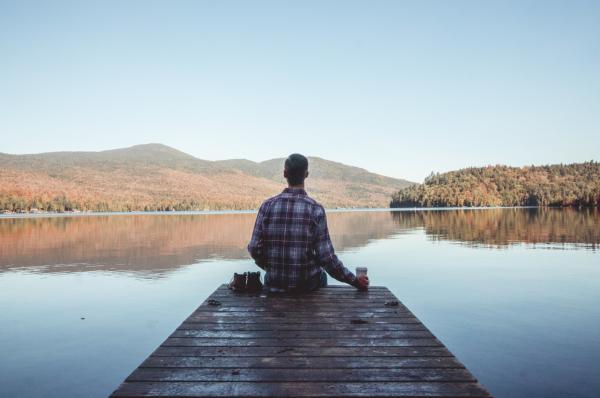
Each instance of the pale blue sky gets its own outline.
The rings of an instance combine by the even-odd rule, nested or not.
[[[158,141],[205,159],[247,158],[257,161],[299,152],[363,167],[387,175],[421,181],[429,172],[491,164],[521,165],[600,160],[600,1],[506,1],[434,2],[368,1],[178,2],[124,1],[68,2],[0,1],[0,152],[27,153],[63,150],[100,150]]]

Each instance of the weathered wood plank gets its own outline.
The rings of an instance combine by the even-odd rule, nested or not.
[[[411,311],[400,308],[388,308],[381,306],[381,308],[373,307],[337,306],[323,305],[304,307],[289,308],[289,306],[276,306],[262,305],[258,304],[250,307],[234,306],[224,305],[214,307],[204,306],[198,308],[193,314],[198,313],[230,313],[236,315],[247,313],[251,313],[260,316],[276,313],[283,313],[301,316],[304,316],[316,313],[347,314],[351,316],[359,316],[364,313],[387,314],[393,316],[397,315],[410,316],[415,316]]]
[[[294,322],[298,323],[302,322],[315,323],[328,323],[349,322],[353,319],[361,319],[376,323],[421,323],[416,317],[410,316],[379,316],[375,315],[359,316],[343,316],[335,317],[331,316],[323,317],[297,316],[288,316],[284,314],[283,316],[267,316],[259,317],[248,314],[241,316],[233,315],[225,313],[207,314],[193,314],[185,321],[190,322],[209,322],[225,323],[229,322],[242,323],[254,323],[258,322],[265,323],[285,323]]]
[[[322,298],[327,297],[356,298],[364,299],[365,298],[377,298],[388,297],[393,298],[395,297],[389,290],[381,291],[370,290],[366,291],[343,289],[336,290],[328,289],[322,289],[312,292],[302,294],[308,298],[314,298],[318,297]],[[240,297],[261,297],[281,298],[290,297],[295,298],[299,295],[295,293],[240,293],[225,289],[214,291],[212,296],[215,297],[225,296],[229,298]]]
[[[329,290],[333,290],[337,289],[344,290],[349,290],[349,286],[348,286],[344,284],[329,284],[326,289]],[[388,292],[390,291],[387,287],[383,286],[371,286],[370,285],[369,290],[374,291],[384,291]],[[229,285],[225,283],[221,283],[215,290],[216,291],[226,290],[227,291],[229,290],[228,286]]]
[[[381,286],[370,286],[368,291],[359,291],[355,289],[350,290],[348,285],[336,285],[332,284],[328,285],[326,289],[321,289],[310,293],[313,294],[327,294],[334,293],[355,294],[376,293],[391,293],[387,287]],[[231,292],[227,284],[221,284],[215,291],[215,293],[220,292]],[[281,292],[276,294],[282,294]]]
[[[191,322],[183,322],[177,330],[196,330],[219,331],[362,331],[391,331],[414,330],[428,330],[422,323],[418,322],[385,324],[379,323],[355,324],[350,322],[338,323],[323,323],[319,324],[311,323],[233,323],[213,323]]]
[[[387,302],[397,300],[394,296],[380,296],[372,297],[350,296],[343,296],[327,297],[308,295],[304,298],[296,296],[292,296],[288,295],[284,296],[265,295],[241,294],[224,294],[220,295],[211,295],[209,299],[216,299],[233,303],[238,303],[242,304],[251,302],[260,303],[283,303],[288,302],[309,304],[321,302],[322,304],[333,303],[353,304],[360,305],[369,302],[380,304],[384,304]]]
[[[252,307],[244,308],[235,304],[223,303],[218,306],[199,306],[191,315],[196,313],[207,314],[213,314],[216,316],[236,316],[246,314],[257,316],[268,316],[273,313],[279,313],[303,315],[317,312],[322,313],[324,317],[333,316],[354,316],[361,313],[374,313],[406,316],[407,315],[414,316],[410,310],[397,307],[373,306],[368,307],[348,305],[325,305],[321,304],[302,307],[300,304],[290,303],[283,306],[274,306],[258,303]]]
[[[370,347],[391,347],[395,346],[418,347],[431,347],[442,346],[441,342],[434,338],[415,338],[393,339],[338,339],[334,338],[326,339],[284,339],[256,339],[252,338],[236,339],[203,338],[187,337],[182,338],[176,337],[170,337],[162,344],[165,346],[177,346],[181,347],[204,346],[260,346],[264,347],[273,346],[281,346],[300,347],[304,346],[327,347],[361,346]]]
[[[151,355],[155,357],[163,356],[170,357],[240,357],[247,356],[264,357],[281,356],[285,357],[290,356],[319,356],[323,357],[334,356],[340,357],[344,356],[361,357],[380,356],[403,357],[450,357],[453,355],[444,347],[291,347],[287,346],[271,347],[170,347],[161,345]]]
[[[155,357],[151,356],[140,365],[140,367],[149,368],[241,368],[319,368],[323,369],[334,368],[454,368],[464,368],[464,366],[453,357],[393,357],[389,356],[373,357],[255,357],[241,357],[233,360],[227,357]]]
[[[314,293],[306,293],[306,300],[310,301],[312,300],[353,301],[374,300],[379,301],[394,300],[395,296],[390,293],[389,294],[369,293],[357,293],[353,294],[349,293],[324,294]],[[249,298],[253,298],[259,300],[270,301],[291,299],[292,300],[298,300],[298,295],[284,294],[271,294],[233,293],[222,292],[213,294],[210,298],[220,299],[220,298],[233,301],[236,300],[241,300]]]
[[[358,317],[363,318],[414,318],[414,315],[398,311],[389,311],[384,313],[368,311],[338,312],[324,312],[322,311],[308,312],[289,311],[291,312],[277,311],[266,312],[256,311],[228,312],[218,312],[198,310],[189,317],[193,319],[199,318],[208,319],[212,318],[223,319],[257,318],[260,319],[272,317],[279,318],[299,319],[312,318],[312,319],[319,318],[337,319],[344,318],[354,318]]]
[[[386,288],[374,287],[365,293],[349,287],[333,286],[303,295],[237,294],[222,285],[189,316],[128,378],[114,393],[113,397],[201,397],[242,396],[253,397],[276,396],[332,397],[337,396],[490,397],[472,375],[414,315]]]
[[[389,300],[389,301],[398,300],[391,294],[379,294],[363,296],[361,295],[346,295],[340,294],[332,295],[306,294],[304,298],[297,295],[252,294],[242,293],[221,293],[210,296],[210,298],[221,298],[228,301],[244,303],[249,302],[258,302],[273,303],[290,301],[303,302],[309,302],[320,301],[324,303],[331,302],[364,303],[371,301],[379,302]]]
[[[373,306],[365,306],[361,307],[353,306],[321,305],[305,306],[299,306],[291,309],[289,305],[265,305],[243,306],[230,306],[226,304],[225,305],[215,306],[202,305],[194,313],[211,312],[254,313],[284,312],[296,314],[308,314],[313,313],[317,310],[321,312],[330,312],[359,313],[364,312],[389,314],[412,313],[408,310],[396,307],[389,307],[373,308]]]
[[[330,339],[334,338],[341,339],[392,339],[415,338],[435,338],[429,331],[336,331],[332,332],[320,331],[222,331],[215,331],[178,329],[169,337],[188,337],[228,339],[234,338],[239,339],[296,339],[300,338],[305,339]]]
[[[358,317],[354,318],[330,319],[309,319],[294,318],[296,319],[286,318],[270,317],[261,319],[253,318],[241,318],[237,319],[231,318],[214,318],[210,319],[188,318],[184,323],[191,324],[219,325],[234,324],[252,324],[269,325],[273,327],[277,326],[296,325],[311,325],[318,326],[336,324],[357,326],[360,324],[378,325],[413,324],[422,324],[416,317],[410,317],[402,318],[398,317],[380,318],[364,318]]]
[[[265,382],[320,381],[324,382],[334,380],[348,382],[355,382],[359,380],[363,382],[388,381],[434,381],[439,382],[450,381],[475,382],[475,378],[465,369],[431,368],[397,368],[375,369],[369,368],[347,369],[334,368],[330,369],[250,368],[233,369],[229,368],[185,368],[181,369],[165,368],[139,368],[128,377],[127,381],[139,381],[153,382],[157,381],[214,382],[232,381],[230,382],[246,381]]]
[[[333,396],[356,397],[483,397],[490,396],[480,386],[474,383],[450,382],[357,382],[353,383],[345,382],[336,383],[328,382],[217,382],[160,382],[156,383],[140,382],[125,382],[113,396],[118,397],[206,397],[229,396],[258,397],[304,396],[313,397],[328,397]]]
[[[291,311],[296,310],[320,308],[321,307],[325,308],[364,309],[373,309],[380,308],[399,309],[409,311],[405,306],[399,303],[398,306],[392,307],[389,305],[396,300],[380,299],[369,299],[365,300],[353,299],[338,299],[325,301],[321,299],[308,299],[304,301],[292,298],[283,298],[279,299],[271,298],[267,299],[252,297],[246,297],[248,298],[232,300],[225,298],[218,298],[216,300],[224,306],[232,307],[255,308],[265,308],[281,306],[286,308]],[[199,308],[219,308],[216,306],[212,306],[207,302],[203,302]],[[212,296],[211,301],[216,299]]]
[[[377,289],[371,288],[368,290],[359,290],[355,289],[351,290],[347,287],[343,287],[337,288],[335,286],[331,286],[326,289],[321,289],[309,292],[302,294],[309,295],[333,295],[338,294],[355,296],[380,295],[393,294],[387,289]],[[283,296],[290,295],[296,295],[297,293],[264,292],[256,292],[254,293],[246,293],[257,295],[263,294]],[[230,292],[236,294],[245,294],[241,293],[235,292],[227,288],[219,288],[212,294],[226,294]]]

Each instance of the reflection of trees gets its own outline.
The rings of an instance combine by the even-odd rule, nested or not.
[[[0,271],[23,267],[37,267],[40,271],[63,272],[94,270],[145,271],[155,274],[181,266],[214,258],[231,259],[249,259],[245,249],[255,220],[255,214],[237,214],[220,215],[135,215],[0,219]],[[600,212],[596,210],[542,209],[500,209],[384,212],[329,212],[328,217],[331,237],[338,252],[361,247],[376,239],[384,239],[405,230],[423,229],[431,239],[456,241],[471,245],[506,246],[516,242],[537,243],[577,243],[596,248],[600,241]]]
[[[426,211],[396,212],[392,213],[395,222],[400,226],[408,229],[423,228],[430,239],[455,241],[478,245],[505,246],[515,243],[573,243],[582,244],[595,248],[600,244],[600,212],[596,209],[585,209],[581,210],[569,209],[534,208],[530,209],[503,209]]]
[[[234,259],[248,259],[246,248],[255,220],[255,214],[238,214],[215,215],[129,215],[1,219],[0,224],[0,270],[17,267],[36,267],[48,265],[47,270],[64,272],[88,270],[131,270],[160,271],[213,258]],[[337,250],[341,251],[363,246],[373,239],[387,238],[397,228],[389,212],[333,212],[327,215],[332,239]]]

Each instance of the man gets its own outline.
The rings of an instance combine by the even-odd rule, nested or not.
[[[271,292],[301,292],[314,290],[327,285],[327,275],[323,270],[336,279],[361,289],[368,289],[369,281],[367,275],[356,276],[342,264],[335,254],[329,235],[324,207],[308,196],[304,188],[304,181],[308,176],[308,159],[301,154],[292,154],[285,161],[284,174],[289,186],[282,193],[266,200],[259,209],[252,237],[247,249],[258,266],[265,270],[265,288]]]

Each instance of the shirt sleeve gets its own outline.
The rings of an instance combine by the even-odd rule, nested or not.
[[[357,285],[357,280],[355,275],[345,267],[335,254],[328,230],[327,221],[324,209],[319,207],[316,213],[316,217],[315,250],[316,258],[320,265],[325,269],[328,274],[337,280],[355,286]]]
[[[264,220],[267,206],[267,202],[264,202],[259,209],[256,219],[251,239],[247,247],[248,252],[255,261],[256,265],[257,265],[264,270],[266,270],[266,263],[264,253],[263,242],[263,238]]]

